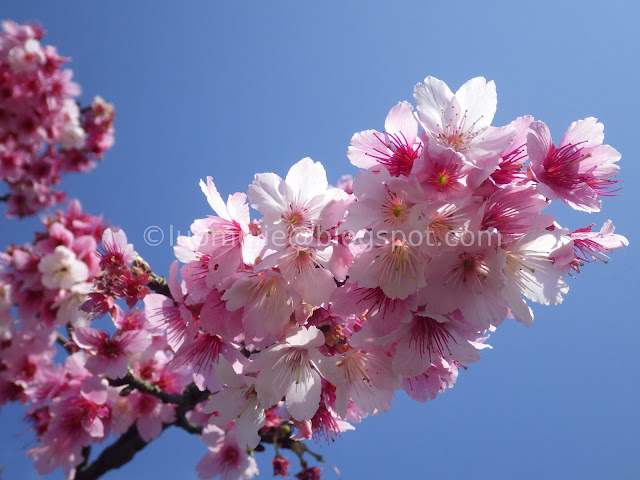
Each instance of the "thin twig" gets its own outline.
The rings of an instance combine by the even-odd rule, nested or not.
[[[55,332],[57,333],[56,342],[60,345],[66,350],[68,354],[73,354],[74,352],[73,347],[72,349],[71,344],[67,338],[59,332]]]
[[[117,379],[109,379],[109,384],[112,386],[119,386],[128,385],[135,388],[142,393],[148,394],[160,399],[163,403],[174,404],[181,404],[184,400],[183,395],[169,393],[164,391],[157,386],[146,381],[138,376],[129,368],[127,373],[124,377]]]

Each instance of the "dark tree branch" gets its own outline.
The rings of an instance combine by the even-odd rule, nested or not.
[[[136,453],[144,449],[148,443],[141,438],[135,423],[111,445],[104,450],[91,464],[87,465],[88,453],[85,457],[85,461],[78,467],[74,480],[96,480],[109,471],[120,467],[132,460]],[[182,395],[176,394],[169,394],[161,390],[157,386],[149,384],[131,372],[127,376],[117,381],[122,383],[132,373],[130,380],[136,383],[135,388],[141,387],[140,391],[154,395],[164,401],[161,397],[150,392],[142,390],[150,386],[161,392],[167,399],[178,400],[164,403],[176,403],[175,422],[163,424],[163,431],[173,425],[193,434],[202,434],[202,426],[192,424],[186,419],[186,414],[194,408],[199,403],[207,399],[211,393],[206,390],[201,392],[193,383],[186,387]]]
[[[173,299],[173,298],[166,280],[164,277],[151,273],[150,277],[151,279],[147,285],[150,289],[156,293],[161,294],[169,298]]]
[[[133,266],[141,268],[144,272],[149,273],[150,279],[147,287],[156,293],[161,294],[169,298],[174,299],[171,293],[166,279],[165,278],[154,273],[149,265],[142,257],[138,256],[134,261]]]
[[[129,371],[127,375],[121,379],[115,380],[109,380],[112,386],[127,385],[140,391],[155,396],[166,403],[175,404],[175,420],[162,426],[163,431],[171,426],[175,426],[193,434],[202,434],[204,427],[191,423],[185,416],[200,403],[208,399],[211,394],[208,390],[200,391],[194,383],[188,385],[181,394],[170,394],[136,376],[133,372]],[[145,442],[140,436],[135,423],[111,445],[104,450],[92,463],[88,464],[90,452],[89,446],[83,449],[84,461],[78,466],[74,480],[96,480],[109,471],[119,468],[133,459],[136,453],[144,449],[149,442]],[[290,424],[286,423],[278,428],[271,428],[261,433],[261,442],[254,451],[264,451],[264,444],[273,444],[276,448],[289,450],[299,457],[303,469],[307,464],[302,455],[307,454],[313,457],[316,461],[329,464],[318,454],[309,450],[303,442],[291,439],[292,428]]]
[[[91,453],[91,445],[86,445],[88,446],[83,447],[82,451],[83,461],[75,468],[80,469],[81,469],[87,466]]]
[[[8,193],[4,195],[1,195],[0,198],[0,202],[8,202],[9,198],[10,198],[10,194]]]
[[[140,437],[135,423],[111,445],[104,450],[90,465],[78,468],[74,480],[96,480],[107,472],[111,470],[119,468],[132,460],[136,453],[146,447],[147,443]]]
[[[174,424],[190,433],[197,434],[201,434],[203,429],[202,426],[195,425],[188,421],[186,417],[187,412],[191,411],[196,405],[209,398],[211,394],[208,390],[200,391],[195,384],[192,383],[185,388],[183,395],[184,401],[178,405],[175,412],[176,418]]]
[[[142,393],[154,396],[164,403],[175,405],[175,421],[163,424],[162,430],[174,425],[192,434],[201,434],[203,430],[202,426],[191,423],[186,416],[188,412],[194,409],[197,404],[208,399],[211,394],[208,390],[200,391],[194,383],[188,385],[181,394],[169,393],[137,376],[133,370],[129,369],[127,373],[122,379],[109,379],[110,386],[127,386],[121,391],[121,395],[128,395],[135,389]],[[109,471],[119,468],[132,460],[136,453],[144,449],[148,443],[141,438],[135,423],[112,444],[108,447],[89,465],[88,461],[90,450],[83,449],[84,461],[78,466],[74,480],[96,480]],[[151,276],[147,286],[154,292],[173,298],[165,278],[154,274],[149,265],[139,256],[133,263]],[[59,335],[58,340],[64,346],[67,342],[63,335]]]
[[[132,387],[142,393],[148,394],[157,397],[164,403],[174,404],[178,405],[183,403],[185,399],[183,395],[169,393],[164,391],[157,386],[139,377],[130,369],[124,377],[117,379],[109,379],[110,386],[120,386],[127,385]]]

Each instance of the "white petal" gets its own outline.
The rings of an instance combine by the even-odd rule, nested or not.
[[[406,141],[411,148],[417,136],[418,130],[418,125],[413,113],[413,106],[408,102],[404,101],[399,103],[391,109],[385,120],[385,131],[390,134],[399,136],[399,138]]]
[[[295,164],[290,169],[285,180],[287,184],[295,194],[300,201],[306,203],[316,196],[324,193],[328,187],[328,183],[325,170],[320,162],[315,162],[310,158],[306,157]]]
[[[258,432],[264,425],[266,417],[264,409],[258,404],[257,400],[254,396],[244,408],[243,412],[235,421],[234,429],[239,447],[244,450],[253,449],[257,446],[261,438]]]
[[[583,120],[579,120],[571,124],[565,133],[560,146],[571,144],[576,144],[580,143],[582,147],[594,147],[602,144],[604,137],[604,124],[597,122],[597,118],[589,117]]]
[[[252,207],[260,212],[271,221],[277,219],[285,211],[292,196],[291,190],[281,178],[273,173],[264,173],[255,175],[253,184],[248,187],[248,197]]]
[[[298,382],[293,383],[286,394],[287,409],[293,418],[298,421],[309,420],[313,417],[317,410],[319,405],[321,390],[321,382],[320,377],[316,371],[310,368],[303,368]]]
[[[503,292],[503,297],[508,304],[512,318],[528,327],[532,325],[533,319],[533,313],[530,307],[526,303],[522,297],[522,293],[515,282],[508,282]]]
[[[229,196],[227,202],[227,208],[230,218],[234,220],[244,227],[249,224],[250,220],[249,207],[246,203],[247,197],[245,193],[236,193]]]
[[[201,179],[199,184],[202,191],[205,195],[209,204],[219,217],[230,220],[230,217],[228,213],[227,208],[215,186],[212,180],[212,177],[208,176],[206,185]]]
[[[497,102],[497,95],[494,81],[487,82],[483,77],[477,77],[468,81],[457,91],[455,95],[461,107],[462,113],[466,115],[466,124],[475,123],[476,130],[490,125],[496,112]]]
[[[424,84],[417,84],[414,88],[414,97],[420,117],[426,129],[433,132],[442,131],[443,116],[454,96],[448,86],[442,81],[436,78],[429,76],[424,80]]]
[[[379,164],[378,160],[373,156],[382,156],[376,150],[387,152],[391,155],[392,153],[385,145],[385,135],[375,130],[366,130],[353,135],[347,152],[347,156],[353,165],[360,168],[366,169]]]
[[[476,161],[480,159],[485,159],[497,157],[508,147],[517,134],[516,129],[510,125],[502,127],[489,127],[472,139],[470,143],[471,147],[467,150],[462,151],[468,161]]]

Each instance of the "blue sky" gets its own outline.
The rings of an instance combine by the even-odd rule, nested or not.
[[[127,232],[137,251],[163,274],[173,258],[169,231],[186,233],[192,220],[211,213],[197,182],[210,174],[223,195],[245,190],[256,172],[273,171],[283,176],[294,162],[307,155],[324,164],[331,181],[353,170],[345,154],[352,133],[369,128],[381,129],[388,109],[401,100],[411,100],[413,86],[429,74],[445,80],[454,90],[466,80],[479,75],[496,81],[498,92],[497,126],[526,113],[546,122],[557,141],[572,121],[593,115],[605,124],[605,141],[622,152],[623,197],[605,199],[603,213],[591,215],[554,207],[559,223],[572,229],[611,218],[632,247],[613,253],[611,263],[586,266],[562,306],[533,308],[537,318],[531,328],[507,322],[493,335],[481,361],[460,375],[457,386],[429,404],[417,404],[398,393],[391,413],[369,419],[331,445],[315,447],[340,468],[344,478],[475,478],[562,479],[640,478],[640,420],[637,410],[640,379],[636,344],[640,331],[635,300],[639,292],[637,248],[640,169],[638,165],[638,25],[640,6],[632,2],[472,2],[376,1],[366,2],[255,1],[183,3],[151,0],[132,2],[7,2],[0,16],[18,21],[39,20],[48,31],[45,40],[73,59],[71,66],[83,90],[83,104],[97,94],[116,104],[116,145],[93,173],[66,177],[62,186],[91,213],[100,213]],[[194,465],[205,452],[204,444],[184,432],[170,429],[125,467],[103,477],[107,480],[137,478],[196,478]],[[31,439],[20,419],[21,409],[10,405],[0,415],[0,462],[7,480],[38,478],[22,449]],[[38,220],[1,221],[0,245],[29,241]],[[165,230],[165,241],[154,247],[146,245],[142,234],[152,224]],[[270,455],[258,455],[263,477],[270,477]],[[59,471],[48,478],[63,478]]]

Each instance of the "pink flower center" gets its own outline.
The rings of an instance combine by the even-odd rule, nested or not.
[[[459,165],[454,163],[444,164],[436,160],[429,169],[426,183],[434,190],[438,192],[446,192],[459,188],[459,181],[464,175],[464,173]]]
[[[407,217],[409,209],[404,200],[396,193],[388,190],[386,199],[382,206],[382,212],[384,217],[385,223],[389,223],[393,225],[403,222]]]
[[[596,167],[587,171],[580,172],[580,163],[591,156],[591,149],[579,147],[580,143],[576,144],[570,144],[557,148],[553,145],[543,164],[546,174],[546,181],[558,187],[566,189],[575,189],[585,184],[589,186],[596,194],[604,196],[612,196],[618,189],[612,191],[612,187],[619,181],[615,180],[599,178],[594,175],[593,171]]]
[[[444,143],[449,146],[457,150],[466,142],[466,134],[455,131],[454,133],[448,135],[442,134],[437,137]]]
[[[470,148],[470,142],[480,133],[486,129],[486,127],[478,130],[476,130],[476,123],[484,117],[481,115],[474,121],[467,125],[470,120],[466,109],[461,118],[457,112],[456,115],[456,120],[450,122],[443,127],[443,131],[437,135],[437,139],[443,144],[452,148],[457,151]]]
[[[448,345],[450,341],[456,343],[452,334],[447,330],[443,324],[434,319],[428,317],[414,316],[414,324],[411,331],[410,344],[414,344],[421,358],[428,353],[430,360],[432,357],[432,353],[441,355],[447,353],[451,356],[451,352]]]
[[[145,394],[141,394],[138,405],[138,413],[143,415],[150,414],[155,408],[157,401],[155,398]]]
[[[410,146],[406,138],[403,134],[394,134],[386,133],[386,138],[375,134],[376,137],[384,147],[383,149],[375,149],[376,155],[366,154],[376,159],[376,160],[387,168],[392,176],[408,176],[411,172],[415,160],[419,155],[419,147]]]
[[[107,338],[109,337],[104,337],[101,344],[99,346],[97,352],[99,356],[110,358],[115,358],[121,355],[122,351],[120,343],[118,341]]]
[[[547,181],[559,187],[571,189],[578,187],[584,182],[584,178],[578,171],[579,163],[590,156],[590,153],[583,152],[583,149],[574,144],[570,144],[557,148],[553,145],[543,164],[546,173]]]
[[[502,157],[499,167],[490,177],[498,184],[508,184],[516,180],[522,180],[527,176],[522,170],[526,159],[525,144],[523,144]]]
[[[295,232],[300,232],[306,230],[312,230],[313,226],[309,218],[309,210],[307,207],[297,206],[292,201],[289,205],[288,209],[281,217],[287,226],[288,234]]]
[[[345,355],[343,359],[334,364],[338,367],[344,368],[345,377],[349,385],[356,385],[362,382],[370,383],[371,379],[367,373],[368,354],[355,350]]]
[[[393,312],[397,305],[397,301],[386,296],[380,286],[372,289],[361,289],[367,292],[356,302],[359,303],[365,302],[365,305],[371,305],[367,308],[369,312],[376,308],[381,311],[384,317],[387,311]]]
[[[145,318],[143,317],[142,312],[136,310],[131,312],[127,314],[123,320],[121,329],[125,331],[134,330],[140,330],[145,324]]]
[[[239,453],[238,449],[230,445],[226,445],[221,448],[219,453],[222,465],[226,467],[233,467],[237,465],[239,460]]]
[[[205,371],[209,370],[218,359],[218,357],[222,351],[224,343],[220,337],[216,335],[205,334],[201,334],[193,343],[186,355],[185,363],[197,368],[198,374],[204,368]]]
[[[32,379],[35,374],[37,370],[37,364],[26,358],[20,371],[19,376],[23,379],[28,380]]]
[[[451,283],[458,286],[463,286],[472,292],[478,294],[482,293],[484,289],[484,283],[489,276],[490,270],[484,262],[484,255],[480,254],[473,254],[465,252],[459,255],[459,262],[452,268],[449,276],[445,283]]]

